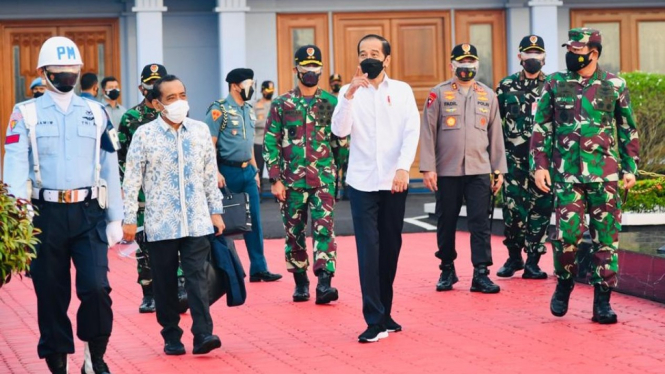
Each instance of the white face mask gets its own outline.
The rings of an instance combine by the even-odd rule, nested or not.
[[[161,104],[165,107],[161,114],[174,123],[178,124],[182,123],[186,117],[189,110],[190,109],[187,100],[178,100],[168,105]]]

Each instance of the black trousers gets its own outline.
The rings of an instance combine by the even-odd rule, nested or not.
[[[257,166],[259,178],[262,179],[263,177],[263,170],[265,163],[265,162],[262,156],[263,149],[263,145],[258,144],[254,144],[254,151],[255,159]]]
[[[39,213],[34,219],[34,225],[42,231],[37,237],[41,242],[36,246],[37,256],[31,264],[31,274],[37,298],[40,339],[38,345],[38,354],[40,358],[56,353],[74,353],[72,325],[67,313],[71,298],[71,262],[73,261],[76,272],[75,286],[77,296],[81,302],[77,312],[77,335],[83,342],[110,336],[113,318],[110,294],[111,290],[107,276],[108,270],[108,244],[106,234],[105,212],[95,200],[72,204],[54,203],[32,200]]]
[[[365,320],[368,325],[385,323],[385,318],[392,316],[393,287],[402,240],[402,232],[407,192],[393,193],[389,191],[367,192],[360,191],[349,186],[349,195],[358,256],[358,260],[363,306],[363,313]]]
[[[203,334],[211,334],[213,326],[209,308],[209,300],[208,287],[204,265],[210,253],[210,242],[207,236],[200,237],[186,237],[177,239],[147,242],[153,277],[153,289],[158,323],[162,326],[161,333],[165,341],[170,340],[179,340],[184,332],[179,327],[180,316],[178,312],[178,278],[177,274],[179,259],[182,267],[193,324],[191,330],[194,335]]]
[[[436,208],[435,213],[438,219],[437,226],[437,238],[438,250],[435,255],[440,259],[442,264],[452,263],[457,257],[455,238],[457,222],[462,204],[466,201],[468,227],[471,237],[472,264],[476,267],[482,265],[491,266],[492,262],[489,225],[490,183],[490,175],[478,175],[454,177],[439,177],[437,182],[438,190],[436,194]]]

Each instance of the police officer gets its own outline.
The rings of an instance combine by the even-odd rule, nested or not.
[[[226,81],[229,86],[229,94],[225,99],[217,100],[209,106],[205,121],[209,127],[213,143],[216,147],[219,171],[218,176],[218,187],[227,186],[233,192],[238,193],[243,192],[249,194],[252,231],[244,233],[244,239],[248,250],[250,262],[250,282],[271,282],[283,278],[280,274],[269,273],[264,253],[263,234],[260,216],[259,185],[260,181],[253,147],[256,116],[249,102],[254,92],[254,74],[251,69],[237,68],[227,74]]]
[[[275,89],[273,81],[264,81],[261,85],[261,98],[256,102],[255,107],[256,120],[255,124],[254,147],[255,160],[257,165],[259,180],[261,179],[264,167],[264,161],[261,156],[263,147],[264,136],[265,130],[265,126]],[[261,187],[262,183],[259,183],[259,187]]]
[[[602,52],[602,37],[598,30],[587,28],[576,28],[569,31],[569,41],[562,46],[567,47],[566,62],[567,70],[555,73],[547,77],[536,115],[531,145],[531,166],[535,173],[535,183],[544,193],[553,190],[555,202],[556,232],[553,239],[554,265],[558,281],[550,306],[553,315],[560,317],[566,314],[577,270],[576,259],[577,244],[581,242],[585,228],[585,213],[590,214],[589,227],[594,244],[591,252],[593,269],[590,283],[594,285],[593,321],[602,324],[617,323],[617,316],[610,306],[611,290],[617,286],[618,258],[616,253],[621,222],[618,180],[623,179],[624,188],[629,189],[635,184],[639,154],[638,134],[630,103],[629,92],[624,80],[599,68],[598,61]]]
[[[524,269],[522,279],[547,279],[547,274],[540,269],[538,265],[541,255],[546,252],[545,241],[552,211],[552,193],[544,193],[536,187],[533,178],[529,171],[529,148],[536,106],[544,86],[545,76],[541,69],[545,62],[545,48],[543,39],[535,35],[527,35],[520,41],[518,57],[523,68],[520,72],[511,75],[501,80],[496,90],[502,121],[508,169],[503,186],[503,215],[505,227],[505,238],[504,243],[508,249],[509,257],[503,266],[496,274],[500,277],[512,277],[516,271]],[[520,254],[523,249],[527,254],[526,265]]]
[[[440,268],[442,272],[436,287],[437,291],[449,291],[458,280],[454,265],[457,255],[455,247],[455,236],[457,221],[463,200],[466,202],[468,225],[471,236],[471,248],[474,270],[471,292],[498,293],[501,288],[490,280],[488,266],[492,265],[488,211],[491,194],[498,192],[503,180],[502,174],[507,171],[498,105],[494,92],[482,83],[475,81],[479,65],[479,60],[475,46],[466,43],[455,46],[451,55],[451,67],[454,78],[438,85],[431,91],[425,104],[420,139],[420,169],[423,173],[425,186],[436,193],[437,237],[438,250],[435,255],[441,260]],[[491,184],[490,175],[494,172],[496,179]]]
[[[281,209],[286,235],[286,269],[293,274],[296,285],[292,300],[297,302],[310,300],[308,275],[309,259],[306,249],[306,232],[308,207],[311,213],[313,224],[314,274],[319,278],[316,293],[316,304],[326,304],[338,299],[338,290],[331,287],[331,279],[335,272],[336,248],[333,223],[334,185],[337,167],[340,163],[340,149],[349,149],[346,138],[340,139],[331,133],[331,118],[338,99],[318,87],[323,65],[320,48],[308,44],[296,50],[294,71],[298,79],[299,86],[274,100],[266,126],[263,156],[268,167],[272,193],[281,202]]]
[[[46,87],[43,82],[41,78],[42,77],[37,77],[31,82],[30,89],[32,93],[32,98],[37,98],[41,96],[45,93],[46,89]]]
[[[148,64],[143,68],[140,79],[141,81],[138,87],[144,98],[142,102],[127,111],[121,118],[118,130],[121,147],[118,153],[121,181],[124,175],[127,154],[134,134],[139,127],[154,120],[159,116],[159,112],[151,105],[153,83],[167,75],[166,68],[159,64]],[[145,235],[142,231],[137,233],[136,240],[139,247],[136,253],[138,277],[137,282],[141,285],[143,297],[139,309],[139,313],[155,313],[154,293],[152,287],[152,275],[149,256],[145,241]],[[180,266],[178,270],[179,289],[179,312],[184,313],[188,310],[187,295],[184,283],[184,277]],[[145,206],[145,196],[140,190],[139,197],[138,225],[143,227]]]
[[[113,245],[120,240],[123,214],[117,160],[117,136],[100,103],[78,97],[74,92],[83,63],[78,49],[74,42],[64,37],[52,37],[44,42],[39,53],[37,71],[48,87],[45,95],[16,105],[12,113],[5,143],[4,179],[10,186],[10,192],[18,197],[30,199],[39,212],[34,218],[34,224],[41,232],[36,250],[38,255],[31,264],[31,272],[38,303],[38,320],[40,332],[38,356],[45,359],[51,373],[67,373],[67,354],[75,353],[72,328],[67,312],[71,297],[70,264],[72,260],[76,269],[76,293],[81,302],[77,314],[77,336],[85,342],[85,358],[82,373],[110,373],[104,357],[112,327],[113,316],[111,308],[110,287],[107,276],[109,269],[107,253],[109,245]]]

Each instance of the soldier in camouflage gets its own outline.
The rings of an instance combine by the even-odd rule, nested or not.
[[[130,109],[122,116],[118,130],[118,136],[121,146],[118,155],[121,182],[124,176],[126,157],[133,135],[140,126],[156,119],[160,114],[152,107],[150,94],[154,82],[167,74],[165,67],[158,64],[148,64],[143,69],[141,75],[141,83],[138,88],[145,98],[142,102]],[[148,254],[145,244],[143,231],[136,234],[136,241],[140,248],[136,252],[138,276],[138,283],[142,286],[143,298],[139,308],[139,313],[155,313],[155,305],[152,287],[152,276]],[[184,277],[180,268],[178,268],[180,313],[184,313],[188,309],[187,296],[184,286]],[[139,193],[139,209],[136,222],[139,227],[143,226],[144,218],[145,198],[142,189]]]
[[[523,70],[505,78],[500,82],[496,90],[499,103],[508,167],[503,186],[503,215],[505,226],[505,238],[504,243],[508,249],[509,257],[503,266],[496,274],[500,277],[512,277],[516,271],[524,269],[522,279],[547,279],[547,274],[540,269],[538,265],[541,255],[546,252],[545,241],[552,210],[552,194],[543,192],[536,188],[533,178],[529,171],[529,149],[536,106],[541,94],[545,80],[545,75],[541,70],[545,62],[545,48],[543,39],[535,35],[524,36],[519,45],[519,57]],[[527,255],[526,265],[521,255],[523,249]]]
[[[321,51],[315,45],[307,45],[298,49],[295,54],[295,72],[299,80],[298,87],[273,100],[266,127],[263,156],[267,165],[273,194],[281,203],[281,209],[286,235],[286,263],[288,271],[293,273],[296,285],[293,297],[294,302],[309,300],[309,281],[306,272],[309,266],[309,257],[306,250],[306,233],[308,207],[311,213],[313,224],[314,272],[318,279],[316,291],[316,304],[326,304],[338,299],[338,291],[331,286],[331,277],[335,274],[336,245],[333,226],[334,186],[338,166],[346,163],[348,156],[348,140],[338,138],[331,133],[331,117],[337,101],[336,97],[318,87],[322,69]]]
[[[566,314],[577,268],[575,256],[585,228],[585,212],[590,216],[589,226],[594,244],[592,251],[593,271],[591,282],[594,286],[593,321],[603,324],[617,323],[617,317],[610,305],[611,290],[617,286],[618,257],[616,253],[621,222],[620,199],[618,193],[618,180],[623,179],[624,188],[629,189],[635,184],[639,154],[638,134],[625,81],[613,74],[602,70],[597,64],[602,51],[602,39],[599,31],[587,28],[569,30],[569,41],[563,45],[567,47],[566,61],[567,69],[547,77],[536,115],[531,145],[531,166],[535,173],[535,183],[544,193],[553,189],[555,201],[556,231],[553,241],[555,272],[559,280],[550,305],[552,314],[560,317]]]

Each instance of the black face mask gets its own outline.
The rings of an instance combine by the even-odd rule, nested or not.
[[[374,79],[378,77],[381,72],[384,68],[383,61],[371,58],[367,58],[360,63],[360,66],[363,73],[366,73],[369,79]]]
[[[577,72],[578,71],[589,65],[591,61],[590,56],[591,52],[587,53],[586,55],[582,54],[576,54],[570,51],[566,53],[566,66],[569,71]]]
[[[303,74],[298,74],[298,78],[302,83],[304,85],[307,87],[314,87],[318,85],[320,74],[315,73],[310,71]]]
[[[46,70],[46,77],[52,85],[56,90],[62,93],[66,93],[71,91],[75,86],[77,82],[79,75],[78,73],[63,72],[61,73],[53,73]]]
[[[113,90],[106,91],[106,96],[111,100],[117,100],[120,95],[120,91],[117,89],[111,89]]]
[[[457,67],[455,71],[455,74],[458,79],[465,82],[469,81],[475,78],[475,77],[477,73],[477,69],[475,68],[461,67]]]
[[[271,100],[273,96],[273,93],[269,93],[267,94],[263,94],[263,98],[266,100]]]
[[[339,84],[333,84],[331,87],[331,88],[334,94],[335,93],[339,93],[339,92],[341,89],[341,85]]]
[[[42,92],[34,92],[33,94],[33,98],[38,98],[44,95],[44,93]]]
[[[252,87],[250,87],[248,92],[244,89],[241,88],[240,95],[242,100],[245,101],[249,101],[252,97],[254,92],[254,88]]]
[[[527,59],[522,61],[522,65],[524,68],[524,70],[530,74],[534,74],[540,71],[543,65],[541,60],[535,59]]]

